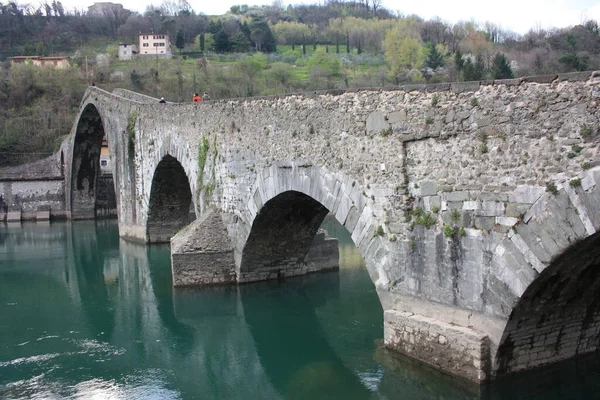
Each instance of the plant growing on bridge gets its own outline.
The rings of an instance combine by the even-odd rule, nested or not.
[[[128,151],[130,156],[133,156],[135,148],[135,130],[137,118],[137,112],[132,112],[128,117],[127,122],[127,126],[126,128],[128,136]]]
[[[384,231],[382,226],[380,225],[379,224],[373,234],[373,237],[383,236],[384,235]]]
[[[417,225],[423,225],[427,230],[436,224],[436,219],[430,212],[426,212],[422,209],[418,207],[413,209],[411,214],[408,215],[408,221],[414,218],[412,225],[413,229]]]
[[[197,180],[198,186],[198,191],[201,192],[203,188],[203,173],[209,148],[209,142],[207,138],[203,137],[198,149],[198,176]]]
[[[546,191],[556,196],[558,193],[558,189],[555,183],[553,182],[548,182],[546,186]]]
[[[579,178],[574,178],[576,179],[572,179],[569,183],[570,187],[576,188],[574,187],[580,187],[581,185],[581,179]]]

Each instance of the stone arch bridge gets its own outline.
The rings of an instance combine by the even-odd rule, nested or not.
[[[330,213],[348,230],[364,258],[384,309],[385,345],[448,372],[478,382],[596,351],[600,343],[600,73],[579,73],[499,81],[407,86],[373,90],[337,91],[183,104],[160,104],[154,99],[120,89],[110,93],[91,86],[85,94],[69,141],[65,167],[67,210],[70,219],[93,218],[100,143],[106,134],[111,153],[120,235],[145,242],[172,241],[174,282],[181,285],[255,281],[313,272],[308,249],[324,217]]]

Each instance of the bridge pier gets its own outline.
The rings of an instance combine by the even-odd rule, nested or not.
[[[211,210],[199,219],[193,222],[174,236],[171,240],[171,260],[174,287],[222,284],[245,283],[303,275],[312,273],[339,269],[339,251],[337,239],[328,237],[325,231],[317,232],[304,259],[293,257],[269,266],[264,265],[259,268],[244,272],[236,268],[233,248],[225,226],[218,211]]]

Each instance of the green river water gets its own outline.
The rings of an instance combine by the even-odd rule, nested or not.
[[[327,219],[325,228],[340,241],[340,271],[318,274],[275,282],[193,289],[172,289],[168,246],[144,246],[119,239],[116,221],[90,221],[69,223],[0,225],[0,399],[407,399],[580,399],[600,398],[599,362],[596,356],[505,381],[482,390],[386,351],[382,346],[383,326],[381,307],[363,261],[344,228]]]

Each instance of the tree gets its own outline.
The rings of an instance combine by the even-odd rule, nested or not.
[[[493,60],[492,67],[492,73],[494,79],[509,79],[514,77],[512,69],[505,56],[500,53],[496,53],[496,54]]]
[[[457,71],[460,72],[463,70],[464,66],[464,61],[463,56],[460,50],[458,49],[457,49],[454,55],[454,60],[455,66]]]
[[[185,43],[183,35],[183,31],[180,29],[177,33],[175,45],[180,51],[185,47]]]
[[[214,51],[218,53],[224,53],[230,51],[230,47],[231,47],[228,36],[227,35],[223,28],[222,28],[213,36],[214,42]]]
[[[386,34],[384,42],[385,56],[387,62],[390,69],[390,74],[394,79],[398,80],[398,75],[409,70],[421,68],[423,65],[426,57],[423,47],[417,38],[405,36],[404,27],[398,26],[391,30]]]
[[[276,52],[276,41],[267,21],[263,20],[259,20],[255,19],[252,23],[250,27],[250,38],[254,43],[257,51],[272,52]]]
[[[425,65],[435,70],[436,69],[444,65],[444,55],[439,52],[437,48],[431,41],[428,45],[428,55],[426,60]]]

